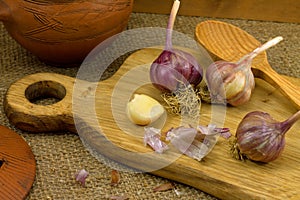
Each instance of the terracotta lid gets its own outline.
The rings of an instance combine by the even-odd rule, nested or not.
[[[25,199],[31,188],[35,178],[36,164],[34,156],[30,148],[23,138],[19,135],[13,131],[4,126],[0,126],[0,199]]]

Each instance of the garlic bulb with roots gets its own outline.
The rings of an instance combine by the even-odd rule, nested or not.
[[[185,86],[190,84],[196,86],[200,83],[202,79],[203,69],[198,63],[194,56],[187,52],[177,49],[173,49],[171,40],[174,22],[179,8],[180,2],[179,0],[175,0],[172,8],[167,28],[167,32],[165,48],[161,54],[155,59],[150,68],[150,79],[154,86],[162,91],[167,92],[172,92],[177,90],[181,85]]]
[[[206,81],[211,97],[211,103],[228,103],[233,106],[238,106],[243,104],[249,101],[253,90],[255,86],[254,76],[251,70],[251,65],[252,61],[258,54],[275,45],[283,39],[283,38],[279,36],[269,41],[256,49],[242,58],[236,63],[224,61],[223,60],[212,63],[207,69],[205,75]]]
[[[247,158],[254,161],[265,162],[265,163],[273,161],[279,157],[284,150],[285,142],[285,133],[292,127],[294,123],[300,119],[300,111],[297,112],[289,118],[283,122],[279,122],[275,120],[267,113],[259,111],[254,111],[247,114],[242,120],[239,124],[236,133],[236,143],[232,146],[232,151],[235,157],[241,159]]]

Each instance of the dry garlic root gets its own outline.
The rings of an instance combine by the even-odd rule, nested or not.
[[[134,96],[132,100],[128,102],[127,107],[127,115],[132,122],[138,125],[147,125],[153,122],[159,118],[165,111],[164,107],[157,101],[151,97],[143,94],[134,94]]]

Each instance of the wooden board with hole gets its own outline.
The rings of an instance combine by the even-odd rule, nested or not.
[[[150,84],[148,75],[150,65],[162,50],[157,48],[141,49],[129,56],[117,72],[110,78],[99,83],[89,84],[82,81],[82,87],[78,88],[74,87],[75,79],[57,74],[43,73],[27,76],[13,84],[7,93],[5,104],[5,111],[11,122],[20,128],[36,132],[41,131],[64,130],[77,131],[88,148],[98,155],[107,157],[125,165],[192,186],[217,197],[224,199],[300,199],[300,175],[299,171],[300,163],[300,138],[299,133],[300,123],[296,123],[286,135],[286,146],[281,157],[275,161],[267,164],[260,164],[249,161],[240,161],[233,159],[230,153],[230,146],[228,141],[220,137],[213,150],[200,162],[179,154],[172,149],[163,154],[153,153],[152,149],[143,143],[143,127],[135,126],[130,122],[125,114],[124,107],[133,93],[145,93],[163,103],[160,92]],[[240,107],[226,107],[224,118],[219,115],[218,108],[202,102],[199,123],[203,125],[209,124],[214,116],[221,120],[225,120],[223,126],[230,128],[234,135],[238,124],[245,114],[251,111],[258,110],[268,112],[278,121],[283,121],[298,110],[276,89],[262,80],[256,78],[256,86],[250,102]],[[24,95],[24,91],[31,85],[45,81],[56,88],[53,89],[65,92],[59,96],[62,100],[50,106],[45,106],[32,104]],[[171,127],[181,125],[182,120],[179,116],[168,115],[162,129],[166,130]],[[300,79],[287,77],[295,85],[300,85]],[[94,104],[94,109],[89,109],[88,102]],[[77,100],[82,102],[81,106],[74,104]],[[78,90],[75,98],[73,89]],[[93,97],[93,86],[96,92]],[[74,126],[74,117],[77,126]],[[157,126],[162,126],[158,122]]]

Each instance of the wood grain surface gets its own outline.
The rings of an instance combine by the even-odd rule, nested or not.
[[[179,13],[180,15],[195,16],[209,17],[226,18],[243,19],[262,20],[270,21],[291,22],[300,22],[300,15],[298,11],[299,7],[299,1],[295,0],[288,0],[284,1],[280,0],[237,0],[233,1],[223,0],[214,1],[206,0],[181,0],[182,4]],[[135,0],[133,10],[135,12],[157,13],[162,14],[169,14],[172,4],[172,0],[161,1],[157,0]]]
[[[42,131],[64,130],[77,131],[83,141],[92,152],[133,168],[190,185],[222,199],[298,199],[300,195],[300,177],[299,168],[300,164],[299,135],[300,123],[296,123],[286,135],[286,147],[281,157],[269,164],[260,164],[249,161],[240,161],[233,159],[229,151],[230,146],[228,141],[220,137],[214,148],[203,161],[199,162],[180,154],[172,149],[163,154],[156,154],[148,146],[144,146],[143,139],[143,127],[134,125],[130,122],[125,114],[124,107],[134,93],[145,93],[163,103],[160,92],[149,83],[149,66],[162,50],[158,48],[141,49],[129,56],[118,71],[109,79],[96,83],[89,83],[58,74],[45,73],[33,74],[25,77],[14,83],[8,90],[5,101],[5,111],[11,123],[15,124],[18,128],[37,132]],[[268,112],[279,121],[283,121],[298,110],[291,103],[280,91],[261,79],[256,79],[256,87],[250,101],[245,105],[238,107],[222,107],[227,113],[223,116],[217,112],[218,108],[202,102],[199,123],[205,126],[215,118],[225,127],[229,127],[234,135],[238,124],[245,114],[251,111],[258,110]],[[36,105],[28,99],[44,95],[62,99],[58,102],[49,106]],[[182,124],[182,117],[168,114],[165,123],[154,125],[159,127],[163,125],[162,131]],[[296,85],[300,85],[300,79],[285,77]],[[81,83],[79,87],[74,87],[74,83]],[[83,102],[79,105],[75,102]],[[39,91],[44,91],[42,95]],[[36,86],[36,90],[32,85]]]
[[[24,140],[21,136],[4,126],[0,126],[0,199],[4,200],[9,199],[25,199],[31,188],[35,178],[36,166],[35,159],[30,147]]]

